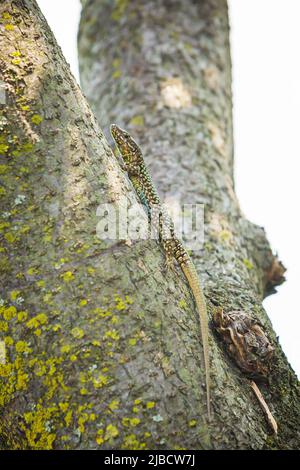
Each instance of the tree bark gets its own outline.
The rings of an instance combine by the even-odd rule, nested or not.
[[[156,404],[156,417],[163,416],[162,427],[156,426],[156,437],[147,446],[172,448],[177,447],[229,449],[293,449],[299,447],[299,384],[282,350],[262,305],[263,298],[275,291],[275,287],[282,282],[284,269],[271,250],[263,229],[246,220],[240,210],[234,190],[233,164],[231,75],[227,5],[225,0],[167,0],[115,1],[92,0],[84,2],[79,34],[79,54],[82,87],[107,136],[109,123],[114,122],[128,130],[139,142],[161,196],[181,203],[205,204],[205,243],[192,255],[204,288],[211,316],[219,308],[225,312],[242,311],[260,323],[275,349],[269,383],[259,386],[278,424],[278,436],[272,435],[246,377],[226,354],[211,322],[210,336],[212,364],[212,405],[215,417],[209,426],[205,421],[205,397],[203,387],[198,387],[204,380],[203,366],[194,307],[181,275],[168,275],[166,291],[160,284],[161,264],[153,265],[153,260],[159,259],[156,244],[151,245],[151,252],[145,260],[144,253],[148,253],[149,245],[142,242],[130,248],[128,258],[132,264],[128,269],[136,274],[136,252],[142,256],[144,269],[149,273],[157,269],[155,291],[160,300],[154,304],[148,288],[153,286],[148,277],[136,285],[138,311],[145,312],[143,331],[150,340],[141,345],[135,361],[129,359],[126,367],[131,376],[126,384],[121,377],[118,385],[125,391],[129,384],[134,391],[147,389]],[[175,308],[184,292],[188,310]],[[142,435],[140,424],[135,428],[136,438],[140,443]],[[137,321],[129,308],[128,326]],[[120,291],[124,294],[132,284],[121,283]],[[152,436],[153,418],[146,418]],[[161,327],[153,334],[158,317]],[[123,408],[120,415],[128,416]]]
[[[190,292],[182,277],[164,271],[164,256],[156,241],[134,243],[130,246],[115,240],[98,239],[96,230],[99,219],[96,208],[108,203],[117,208],[122,204],[134,205],[135,196],[107,144],[89,107],[76,84],[40,11],[33,0],[6,1],[0,3],[1,83],[5,88],[6,98],[1,106],[1,264],[0,342],[5,344],[6,361],[0,363],[1,399],[0,437],[3,449],[82,449],[105,448],[142,449],[191,447],[206,448],[210,446],[209,433],[205,415],[205,391],[201,366],[202,354],[199,342],[199,329]]]

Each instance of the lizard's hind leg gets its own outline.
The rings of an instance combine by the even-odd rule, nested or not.
[[[165,252],[166,259],[165,264],[166,271],[171,270],[175,271],[175,266],[174,261],[175,263],[174,252],[174,248],[175,248],[173,239],[169,238],[165,239],[163,237],[161,241]]]

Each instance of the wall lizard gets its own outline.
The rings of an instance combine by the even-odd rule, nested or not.
[[[160,199],[147,168],[140,148],[128,132],[121,129],[113,123],[110,128],[112,137],[115,141],[124,163],[124,167],[142,204],[144,205],[151,220],[152,225],[158,232],[160,241],[166,253],[167,265],[170,265],[174,259],[178,262],[186,278],[193,293],[199,314],[204,357],[206,384],[206,391],[208,418],[210,419],[211,415],[210,404],[210,379],[209,356],[208,329],[208,318],[205,299],[194,264],[188,254],[181,242],[175,235],[173,222],[161,203]]]

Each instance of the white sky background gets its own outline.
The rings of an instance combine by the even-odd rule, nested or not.
[[[278,289],[278,293],[266,299],[264,304],[285,352],[294,369],[300,377],[300,314],[298,294],[300,290],[299,217],[298,203],[300,199],[300,121],[299,117],[300,105],[300,55],[299,51],[300,37],[300,0],[229,0],[231,27],[231,39],[233,71],[235,162],[236,188],[241,207],[246,217],[256,224],[264,226],[274,251],[278,251],[280,258],[288,269],[287,282]],[[77,34],[80,11],[80,0],[37,0],[75,76],[79,82],[77,54]]]

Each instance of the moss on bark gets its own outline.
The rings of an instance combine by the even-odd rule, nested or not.
[[[7,102],[1,109],[1,275],[0,339],[6,344],[6,363],[0,365],[1,414],[0,434],[3,447],[14,449],[171,448],[210,447],[205,412],[205,388],[202,384],[201,355],[198,323],[193,313],[193,301],[181,275],[165,274],[163,253],[156,242],[137,242],[129,246],[116,240],[99,240],[96,230],[98,222],[97,207],[107,202],[117,209],[123,200],[132,205],[135,198],[90,109],[73,78],[57,44],[35,2],[31,0],[7,1],[0,6],[1,62],[1,78],[6,90]]]

